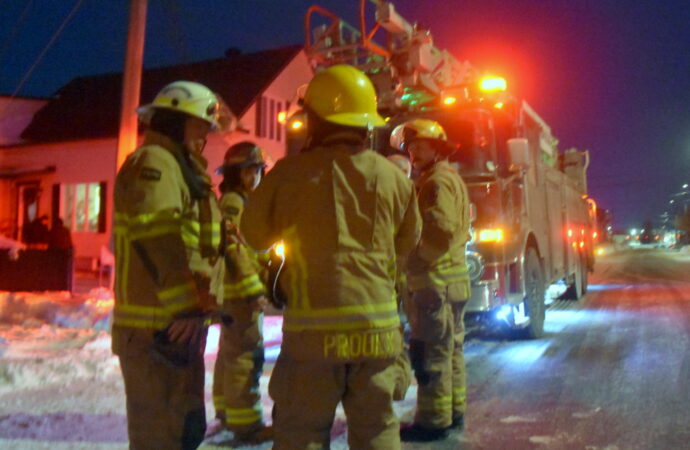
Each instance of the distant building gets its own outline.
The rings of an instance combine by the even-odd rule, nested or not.
[[[61,217],[72,233],[77,261],[83,267],[92,267],[100,254],[101,246],[108,244],[112,220],[112,190],[115,172],[121,98],[122,73],[74,78],[47,100],[11,99],[8,116],[3,116],[2,97],[0,97],[0,233],[20,241],[23,224],[47,214],[50,223],[54,217]],[[162,87],[175,80],[197,81],[208,86],[223,98],[240,123],[238,129],[230,133],[211,136],[204,153],[209,162],[209,172],[221,165],[225,149],[241,140],[253,140],[265,148],[274,161],[285,155],[285,128],[278,121],[278,112],[287,110],[297,88],[311,79],[312,70],[301,46],[292,46],[248,54],[230,53],[224,58],[168,67],[144,70],[141,91],[141,104],[150,102]],[[214,182],[219,183],[219,176],[214,174]]]

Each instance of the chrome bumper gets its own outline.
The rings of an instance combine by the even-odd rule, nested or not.
[[[471,296],[465,308],[465,312],[483,312],[490,311],[495,304],[495,295],[497,283],[494,281],[480,281],[472,284],[472,289]]]

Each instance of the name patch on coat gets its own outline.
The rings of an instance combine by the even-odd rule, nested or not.
[[[158,170],[150,167],[143,167],[140,171],[140,177],[147,180],[154,181],[159,181],[161,178],[161,171]]]
[[[361,357],[372,358],[388,358],[397,356],[400,353],[399,330],[391,330],[383,332],[364,332],[328,334],[324,336],[324,357],[329,358],[345,359]]]

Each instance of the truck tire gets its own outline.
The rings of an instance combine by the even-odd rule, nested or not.
[[[582,267],[581,286],[580,290],[581,294],[581,296],[583,296],[587,293],[588,287],[588,280],[589,268],[587,267],[585,262],[583,260]]]
[[[545,306],[545,285],[543,272],[537,252],[535,248],[529,247],[526,252],[524,272],[525,280],[524,279],[526,292],[525,303],[526,314],[530,319],[529,325],[523,329],[521,334],[528,339],[541,338],[544,334]]]
[[[578,300],[584,296],[587,290],[588,278],[587,280],[588,273],[588,269],[586,266],[585,256],[581,255],[579,259],[577,268],[572,281],[568,286],[566,291],[560,296],[561,299],[570,300]]]

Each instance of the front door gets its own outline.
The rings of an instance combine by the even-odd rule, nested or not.
[[[18,189],[17,214],[17,225],[16,229],[18,234],[18,238],[23,242],[33,242],[33,236],[31,236],[31,224],[36,222],[38,218],[40,197],[41,193],[40,184],[37,180],[30,182],[22,182],[17,185]]]

